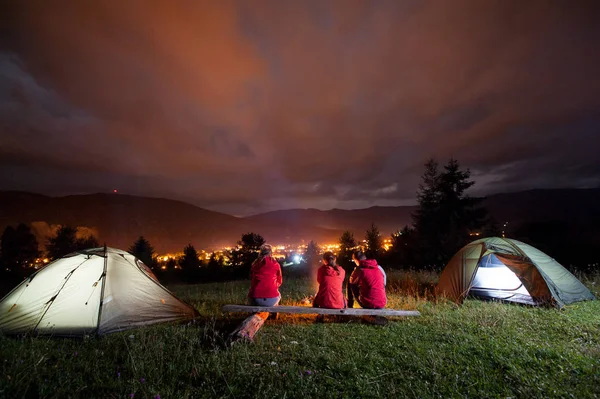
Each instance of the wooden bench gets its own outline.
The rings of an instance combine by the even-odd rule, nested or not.
[[[248,340],[252,341],[257,332],[262,326],[270,313],[307,314],[330,315],[365,316],[398,316],[402,317],[407,316],[420,316],[420,311],[409,311],[390,309],[369,309],[355,308],[333,309],[318,308],[303,306],[279,306],[267,307],[244,305],[225,305],[221,308],[223,312],[231,312],[254,313],[244,320],[241,325],[232,332],[228,338],[229,343],[233,343],[239,340]]]
[[[354,308],[334,309],[318,308],[303,306],[279,306],[267,307],[244,305],[225,305],[221,308],[223,312],[233,312],[256,313],[266,312],[271,313],[307,314],[338,315],[367,316],[367,315],[378,316],[420,316],[420,311],[411,311],[388,309],[372,309]]]

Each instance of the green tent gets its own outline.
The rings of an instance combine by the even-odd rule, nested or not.
[[[593,294],[573,275],[555,260],[541,251],[525,243],[511,239],[493,237],[476,240],[462,248],[449,262],[443,271],[436,291],[438,295],[445,296],[458,303],[462,302],[467,295],[488,299],[493,299],[535,305],[551,304],[560,307],[574,302],[594,299]]]

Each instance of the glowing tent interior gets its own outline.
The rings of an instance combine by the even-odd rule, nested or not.
[[[88,334],[102,335],[163,322],[191,319],[198,315],[197,311],[177,298],[161,284],[149,268],[134,256],[122,250],[111,248],[96,248],[72,253],[49,264],[26,279],[0,301],[0,332],[7,334],[20,334],[27,333],[62,336],[80,336]]]
[[[593,294],[573,275],[555,260],[538,249],[519,241],[505,238],[492,237],[478,240],[467,245],[457,252],[445,267],[436,290],[438,294],[460,303],[468,295],[486,299],[493,299],[535,305],[550,304],[559,307],[578,301],[594,299]]]

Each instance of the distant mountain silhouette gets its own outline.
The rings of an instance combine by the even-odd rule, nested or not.
[[[19,192],[0,192],[0,226],[2,230],[8,225],[15,225],[20,222],[32,223],[38,221],[43,221],[50,225],[61,224],[68,224],[72,226],[84,226],[98,232],[99,242],[126,250],[138,236],[144,235],[159,252],[180,250],[188,243],[205,246],[219,246],[226,243],[231,244],[237,235],[241,235],[243,231],[241,220],[232,216],[207,210],[179,201],[114,194],[77,195],[62,197],[51,197]]]
[[[487,197],[483,203],[498,222],[511,221],[516,224],[539,222],[557,221],[573,223],[582,223],[589,224],[595,221],[596,225],[600,232],[600,217],[600,189],[538,189],[514,193],[497,194]]]
[[[84,227],[97,233],[99,241],[118,248],[127,249],[139,235],[143,235],[152,243],[158,252],[180,251],[186,244],[191,243],[199,249],[208,249],[234,245],[243,233],[251,231],[261,234],[271,243],[295,243],[312,240],[322,243],[336,241],[344,230],[353,231],[357,239],[362,239],[373,221],[385,236],[411,222],[411,215],[416,206],[384,207],[373,207],[365,209],[347,210],[336,209],[325,211],[313,209],[296,209],[270,212],[244,218],[240,218],[200,208],[180,201],[115,194],[97,194],[54,197],[22,192],[0,192],[0,229],[20,223],[44,222],[50,225],[66,224]],[[482,201],[500,226],[505,222],[509,222],[507,233],[539,234],[538,230],[550,225],[557,229],[567,229],[578,234],[588,234],[600,240],[600,189],[563,189],[559,190],[534,190],[516,193],[491,195]]]
[[[383,234],[388,235],[411,223],[411,214],[417,208],[413,206],[390,207],[375,207],[352,210],[333,209],[326,211],[311,209],[298,209],[275,211],[248,217],[244,219],[260,232],[259,226],[266,223],[277,231],[269,232],[269,236],[277,234],[294,242],[304,239],[306,241],[313,239],[319,242],[327,241],[332,242],[338,240],[344,230],[353,231],[356,239],[363,239],[366,231],[370,227],[371,223],[375,223]]]

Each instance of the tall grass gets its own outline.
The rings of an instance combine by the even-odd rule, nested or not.
[[[600,296],[600,270],[590,273],[575,273],[575,276],[588,287],[597,298]]]
[[[431,290],[438,276],[430,273],[393,272],[388,275],[389,307],[421,310],[422,318],[394,318],[385,326],[371,325],[361,318],[325,319],[325,323],[315,323],[315,316],[281,315],[278,320],[268,320],[251,344],[224,345],[227,335],[246,315],[222,314],[219,307],[228,303],[244,303],[249,282],[239,281],[216,284],[182,285],[170,287],[179,296],[201,310],[202,318],[194,323],[156,326],[90,339],[23,338],[19,339],[0,336],[0,398],[36,397],[53,398],[77,397],[120,398],[186,398],[405,397],[477,397],[590,398],[600,396],[600,301],[578,303],[561,310],[468,300],[461,306],[432,301]],[[287,279],[282,290],[282,304],[297,304],[314,292],[313,282],[306,279]],[[587,276],[584,280],[597,294],[600,277]]]

